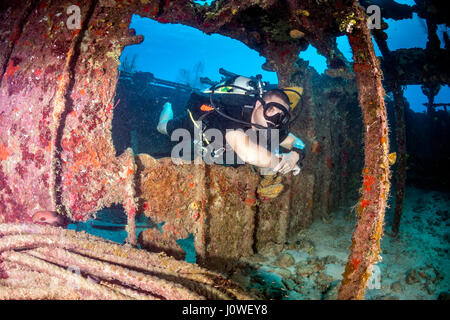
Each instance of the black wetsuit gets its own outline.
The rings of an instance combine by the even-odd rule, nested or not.
[[[236,166],[244,163],[234,152],[230,146],[226,143],[225,136],[227,130],[232,130],[241,129],[245,132],[251,128],[251,124],[244,124],[227,118],[220,114],[211,107],[210,98],[209,94],[192,93],[186,107],[187,111],[191,112],[192,118],[198,121],[202,121],[202,129],[207,135],[209,129],[214,129],[219,130],[223,139],[217,142],[213,137],[208,148],[212,152],[212,156],[224,153],[222,158],[227,159],[234,158],[233,163],[222,163],[217,159],[213,159],[215,163],[231,165]],[[214,105],[220,108],[221,112],[226,114],[234,118],[250,123],[254,104],[254,98],[242,95],[224,94],[214,98]],[[177,128],[182,128],[188,130],[194,142],[201,139],[194,136],[195,126],[189,114],[185,116],[171,120],[167,124],[167,132],[170,137]],[[275,129],[269,130],[252,130],[256,139],[256,143],[261,143],[261,136],[267,141],[262,143],[269,151],[271,146],[271,135]],[[285,129],[278,130],[280,144],[288,135],[288,131]],[[202,136],[203,145],[207,144]],[[228,155],[231,151],[232,155]]]

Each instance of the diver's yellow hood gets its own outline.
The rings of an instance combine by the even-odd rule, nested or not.
[[[282,89],[287,95],[289,97],[290,103],[290,109],[293,110],[296,106],[300,98],[300,96],[298,96],[303,94],[303,89],[302,87],[298,87],[292,86],[294,87],[287,87]],[[292,91],[297,91],[295,92]],[[298,94],[296,93],[297,92],[298,92]]]

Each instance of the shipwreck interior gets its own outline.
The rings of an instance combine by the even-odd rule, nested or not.
[[[75,6],[69,1],[41,0],[10,0],[0,5],[0,298],[11,299],[76,299],[83,298],[124,299],[253,299],[259,292],[249,292],[225,277],[237,268],[265,255],[278,256],[285,248],[296,249],[297,235],[317,220],[332,223],[333,212],[345,211],[354,222],[347,260],[335,299],[363,299],[374,267],[380,260],[380,245],[386,223],[393,239],[400,237],[405,185],[413,185],[450,191],[450,176],[449,105],[433,102],[441,87],[450,84],[449,36],[444,32],[444,44],[437,37],[437,25],[450,25],[449,11],[439,10],[439,0],[415,0],[415,6],[402,5],[392,0],[288,0],[214,1],[208,5],[182,0],[78,0]],[[150,85],[155,79],[148,73],[122,69],[120,61],[124,47],[140,44],[144,38],[129,27],[134,14],[164,23],[178,23],[196,28],[208,34],[217,33],[240,41],[267,59],[263,69],[276,73],[281,87],[299,86],[303,88],[302,114],[289,130],[305,142],[307,152],[299,176],[285,175],[278,179],[261,178],[250,165],[238,167],[188,163],[175,165],[169,157],[174,142],[163,138],[155,129],[162,106],[169,99],[180,114],[190,94],[189,88],[166,85]],[[389,26],[384,19],[401,20],[411,18],[413,12],[426,21],[428,33],[426,48],[390,50],[387,42]],[[403,95],[405,85],[420,85],[428,100],[424,114],[412,111]],[[326,59],[327,69],[321,75],[298,55],[312,45]],[[34,214],[42,211],[55,212],[66,219],[66,228],[32,223]],[[92,228],[98,221],[108,222],[97,227],[120,233],[126,244],[117,244],[92,235]],[[335,38],[347,36],[354,58],[349,61],[338,48]],[[369,27],[367,8],[373,4],[380,9],[379,26]],[[82,289],[65,285],[68,280],[77,282]],[[377,44],[382,56],[376,57],[373,43]],[[66,269],[73,266],[82,273],[76,274]],[[87,275],[103,281],[89,281]],[[18,281],[26,274],[27,281]]]

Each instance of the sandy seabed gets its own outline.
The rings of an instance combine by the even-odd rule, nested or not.
[[[382,240],[382,261],[375,265],[373,274],[369,280],[365,298],[370,300],[387,299],[430,299],[447,298],[450,287],[450,261],[449,257],[450,235],[450,194],[436,191],[407,187],[399,236],[397,240],[390,237],[393,208],[388,209],[385,222],[385,234]],[[256,255],[249,259],[247,266],[238,269],[232,276],[233,280],[268,299],[286,299],[290,300],[305,299],[336,299],[338,289],[349,253],[352,235],[356,222],[355,213],[349,210],[336,212],[326,221],[317,220],[309,228],[285,245],[288,249],[277,255]]]
[[[448,297],[450,289],[450,194],[431,190],[408,187],[405,194],[404,209],[401,222],[399,238],[394,240],[390,235],[394,204],[387,212],[385,222],[385,234],[382,240],[382,261],[375,265],[373,275],[369,280],[365,299],[375,300],[382,299],[435,299]],[[309,229],[305,230],[285,244],[283,252],[275,248],[264,255],[257,254],[247,259],[227,276],[264,299],[289,300],[335,299],[349,253],[351,239],[356,223],[356,214],[349,209],[334,212],[328,220],[316,220]],[[98,219],[68,227],[72,229],[82,230],[123,244],[127,235],[124,224],[121,228],[99,229],[96,224],[108,226],[111,216],[123,218],[123,212],[117,212],[108,209]],[[116,223],[125,223],[125,221],[110,221]],[[142,230],[138,221],[138,233]],[[146,222],[143,228],[149,227]]]

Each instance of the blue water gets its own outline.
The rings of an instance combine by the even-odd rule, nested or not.
[[[126,56],[132,57],[136,53],[137,57],[136,62],[138,70],[152,73],[158,78],[173,81],[179,81],[181,69],[191,70],[199,62],[203,64],[203,76],[208,77],[212,80],[217,81],[222,78],[218,72],[221,67],[233,72],[249,76],[253,76],[258,73],[262,74],[264,79],[272,83],[277,83],[277,77],[275,73],[262,70],[261,66],[266,60],[255,51],[250,49],[244,44],[239,41],[218,34],[208,35],[194,28],[178,24],[162,24],[148,18],[143,18],[134,15],[130,28],[134,28],[137,34],[144,34],[144,42],[139,45],[129,46],[124,49],[121,60]]]
[[[89,220],[86,222],[75,222],[68,225],[67,229],[72,230],[81,231],[110,240],[117,243],[122,244],[126,241],[128,234],[126,230],[127,218],[125,211],[121,208],[106,208],[96,213],[96,218]],[[178,239],[177,243],[185,252],[185,261],[192,263],[196,263],[196,255],[194,243],[194,235],[190,233],[188,237],[184,239]],[[164,232],[162,228],[165,222],[155,223],[149,218],[143,214],[136,215],[136,236],[138,237],[141,232],[148,228],[156,228],[162,233]]]
[[[214,0],[205,0],[195,1],[196,0],[192,1],[198,4],[204,5],[206,4],[210,5]]]
[[[185,257],[185,261],[192,263],[196,263],[196,255],[194,243],[195,238],[193,234],[191,232],[188,237],[188,238],[183,239],[179,239],[176,241],[179,246],[184,250],[186,254]]]
[[[180,70],[185,70],[192,73],[195,66],[200,64],[201,74],[215,81],[222,79],[217,70],[222,67],[232,72],[248,76],[262,74],[264,80],[273,83],[277,83],[277,77],[275,73],[262,70],[261,66],[266,60],[254,50],[250,49],[244,44],[231,38],[216,34],[208,35],[194,28],[177,24],[162,24],[148,18],[143,18],[134,15],[130,27],[136,29],[137,33],[144,35],[144,42],[139,45],[126,47],[121,58],[136,56],[136,70],[151,72],[158,78],[180,82],[184,80],[180,74]],[[388,43],[391,50],[402,48],[425,47],[427,39],[425,21],[414,14],[413,18],[396,21],[389,19],[385,19],[389,26],[387,32],[389,36]],[[423,103],[427,101],[420,89],[415,86],[407,86],[405,96],[410,103],[412,109],[417,112],[421,112],[425,110]],[[300,57],[308,61],[319,73],[323,73],[326,68],[326,59],[318,54],[314,47],[309,46],[307,50],[301,53]],[[351,61],[352,56],[346,35],[337,39],[338,47],[347,59]],[[443,86],[434,102],[450,102],[450,90],[448,86]],[[438,28],[438,35],[441,40],[441,47],[443,47],[443,31],[449,30],[441,24]],[[397,3],[414,5],[414,0],[401,0]],[[200,4],[209,4],[213,1],[194,1]],[[374,42],[375,51],[377,55],[382,55]]]

